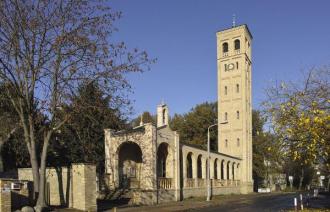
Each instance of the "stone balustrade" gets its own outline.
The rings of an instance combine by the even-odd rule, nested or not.
[[[185,178],[185,187],[190,188],[196,187],[195,186],[195,179],[193,178]]]
[[[158,187],[161,189],[171,189],[172,187],[172,178],[158,178]]]
[[[197,187],[205,187],[206,185],[206,180],[204,179],[199,179],[201,178],[197,179]]]
[[[211,179],[211,187],[236,187],[240,186],[240,180],[233,180],[215,179]],[[197,179],[197,180],[193,178],[186,178],[185,181],[185,188],[194,188],[197,184],[197,188],[206,187],[207,184],[205,183],[207,182],[206,179]],[[195,184],[196,180],[198,182]]]

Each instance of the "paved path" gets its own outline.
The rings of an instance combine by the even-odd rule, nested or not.
[[[214,197],[212,201],[208,202],[205,201],[204,198],[198,198],[190,199],[180,202],[175,202],[153,206],[118,208],[117,211],[119,212],[142,211],[155,211],[159,212],[180,211],[198,212],[201,211],[205,212],[228,211],[283,211],[293,209],[293,198],[299,195],[295,193],[283,193],[261,194],[257,194],[253,194],[245,195],[238,195],[220,196]],[[310,201],[313,208],[326,208],[330,209],[330,196],[321,196],[317,199],[313,199]],[[108,210],[109,212],[114,210]]]

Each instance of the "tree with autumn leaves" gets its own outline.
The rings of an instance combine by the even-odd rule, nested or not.
[[[263,103],[268,119],[271,121],[274,131],[279,138],[282,152],[284,157],[293,162],[300,167],[299,186],[301,189],[306,169],[311,167],[319,169],[323,174],[328,175],[330,170],[330,160],[329,156],[330,152],[330,67],[323,67],[321,68],[315,68],[306,73],[301,81],[296,83],[290,82],[283,82],[268,89],[267,92],[268,99]]]

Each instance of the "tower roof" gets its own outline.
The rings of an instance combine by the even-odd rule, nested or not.
[[[217,31],[218,32],[223,32],[228,30],[228,31],[233,29],[241,27],[245,27],[247,30],[247,31],[249,34],[252,40],[253,38],[253,37],[247,25],[248,24],[240,24],[242,25],[238,25],[234,27],[225,28],[225,29]]]

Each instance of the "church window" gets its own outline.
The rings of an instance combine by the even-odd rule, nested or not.
[[[239,148],[240,144],[240,140],[241,139],[237,138],[237,145]]]
[[[234,48],[235,50],[239,50],[240,48],[240,40],[238,39],[237,38],[234,42]]]
[[[240,68],[239,67],[239,63],[237,61],[236,63],[236,69]]]
[[[239,93],[239,84],[236,84],[236,93]]]
[[[225,147],[228,147],[228,141],[229,140],[225,139]]]
[[[228,114],[229,113],[225,112],[225,117],[224,118],[226,122],[228,119]]]
[[[240,114],[238,110],[236,113],[237,119],[241,118],[240,117]]]
[[[227,53],[228,51],[228,43],[226,42],[222,44],[223,49],[223,53]]]
[[[225,71],[228,71],[228,65],[226,64],[224,64],[224,67]]]
[[[224,92],[226,96],[228,91],[227,87],[226,85],[224,88]]]

